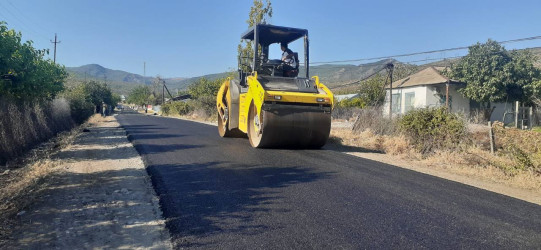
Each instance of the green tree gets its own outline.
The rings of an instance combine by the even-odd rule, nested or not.
[[[22,34],[8,28],[5,22],[0,22],[0,78],[5,78],[0,80],[0,95],[8,96],[13,98],[33,101],[46,99],[51,100],[64,89],[63,83],[67,76],[67,74],[64,67],[56,64],[50,59],[44,59],[44,55],[48,54],[48,49],[40,50],[33,47],[32,41],[22,42]]]
[[[121,103],[121,97],[120,95],[116,93],[112,93],[112,102],[114,105],[115,106],[120,103]]]
[[[65,90],[62,94],[63,97],[68,100],[70,105],[71,115],[74,121],[78,123],[82,123],[97,111],[94,104],[89,101],[89,94],[86,92],[84,84],[78,84],[80,85],[73,86]]]
[[[120,101],[120,97],[112,93],[110,88],[106,84],[93,81],[78,84],[67,89],[63,92],[62,96],[68,100],[70,104],[72,118],[80,124],[93,114],[101,112],[102,105],[105,104],[114,107]]]
[[[144,106],[149,103],[149,98],[151,95],[151,91],[149,87],[147,86],[139,86],[132,90],[128,96],[126,100],[129,103],[135,104],[140,106]]]
[[[248,20],[245,22],[248,24],[248,28],[250,28],[257,24],[262,23],[267,23],[269,18],[272,18],[273,12],[272,6],[270,0],[266,0],[264,4],[262,0],[253,0],[253,6],[251,7]],[[248,58],[253,58],[254,55],[253,50],[253,41],[246,40],[242,40],[238,46],[238,54],[242,61],[248,60]],[[248,71],[252,70],[246,65],[242,66],[244,71]]]
[[[114,102],[111,90],[107,87],[105,83],[101,83],[94,81],[90,81],[82,85],[85,93],[87,94],[87,100],[95,106],[96,112],[100,112],[103,103],[111,106],[115,106],[117,102]]]
[[[463,95],[481,104],[484,111],[485,119],[489,118],[492,112],[491,106],[491,102],[514,101],[516,100],[531,103],[539,93],[539,84],[537,84],[540,75],[539,70],[533,66],[534,57],[528,51],[508,51],[501,45],[497,42],[489,39],[485,44],[480,43],[470,46],[468,54],[455,64],[451,66],[451,70],[446,74],[450,77],[466,83],[466,87],[460,90]]]
[[[203,77],[201,77],[195,82],[191,84],[188,88],[188,92],[192,98],[193,99],[197,99],[201,97],[209,95],[210,96],[216,96],[220,87],[225,80],[224,79],[210,80],[207,79]]]
[[[509,96],[509,100],[519,101],[530,104],[540,97],[541,88],[540,88],[539,84],[541,80],[541,73],[539,69],[532,64],[537,59],[530,51],[526,50],[516,51],[518,50],[513,50],[509,52],[513,61],[506,65],[506,72],[508,72],[510,80],[506,86],[506,92]]]
[[[372,106],[379,106],[383,104],[385,97],[385,93],[384,86],[386,83],[386,80],[388,85],[388,80],[383,75],[379,74],[366,80],[360,83],[360,87],[359,90],[360,98],[365,105]]]

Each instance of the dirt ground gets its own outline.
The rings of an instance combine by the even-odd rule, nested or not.
[[[170,240],[161,215],[158,202],[141,158],[126,137],[125,131],[119,125],[114,117],[108,117],[78,136],[73,144],[62,150],[54,156],[53,161],[61,162],[48,181],[49,185],[40,191],[37,199],[28,207],[18,213],[16,225],[5,249],[107,249],[111,248],[128,249],[171,249]]]

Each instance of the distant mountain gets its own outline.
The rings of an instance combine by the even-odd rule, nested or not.
[[[106,80],[114,91],[120,94],[128,94],[130,90],[136,86],[141,84],[150,85],[155,81],[155,77],[146,77],[136,74],[120,70],[115,70],[104,67],[98,64],[89,64],[78,67],[66,67],[66,69],[70,75],[71,78],[78,80],[84,80],[82,79],[102,81]],[[190,82],[186,82],[184,77],[177,77],[173,78],[165,78],[168,87],[172,90],[177,89],[175,90],[186,88]]]
[[[324,65],[312,66],[310,68],[310,75],[317,75],[323,83],[330,87],[358,80],[369,76],[385,67],[385,65],[391,61],[387,60],[381,60],[375,62],[357,65],[346,64],[342,65],[334,65],[328,64]],[[395,60],[391,60],[396,65],[401,63]],[[299,75],[304,75],[304,70],[300,71]]]
[[[154,78],[152,77],[144,77],[140,75],[120,70],[115,70],[109,69],[97,64],[90,64],[77,67],[66,67],[68,72],[75,75],[75,77],[82,79],[86,78],[89,79],[96,79],[103,80],[105,79],[109,82],[123,82],[130,83],[147,84],[151,84]]]

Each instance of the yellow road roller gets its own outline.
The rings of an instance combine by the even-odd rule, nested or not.
[[[333,94],[325,85],[320,82],[317,76],[309,78],[309,48],[308,31],[303,29],[284,27],[265,24],[257,24],[241,35],[241,39],[246,39],[252,42],[253,52],[248,55],[239,55],[239,75],[237,79],[228,78],[221,86],[217,95],[218,125],[219,135],[223,137],[242,137],[247,135],[252,146],[258,148],[321,148],[326,142],[329,136],[331,125],[331,112],[333,108]],[[283,46],[302,38],[304,39],[304,54],[303,71],[299,69],[298,53],[293,53],[289,49],[290,58],[296,58],[296,66],[285,65],[284,61],[268,59],[269,45],[279,43]],[[303,73],[304,77],[298,76],[299,72]]]

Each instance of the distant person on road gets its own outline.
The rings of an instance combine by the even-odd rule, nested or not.
[[[298,59],[295,55],[295,54],[292,50],[288,48],[288,44],[283,42],[281,44],[281,49],[283,52],[281,60],[283,61],[283,76],[286,77],[296,77],[298,74]]]

